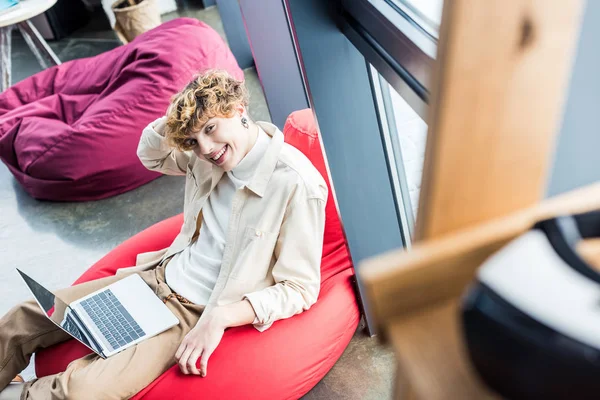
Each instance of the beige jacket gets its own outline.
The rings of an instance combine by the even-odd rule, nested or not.
[[[316,302],[320,287],[320,266],[325,218],[325,206],[328,193],[325,181],[309,160],[298,150],[285,142],[282,132],[270,123],[256,122],[272,139],[250,183],[237,191],[234,196],[221,269],[206,309],[246,299],[250,301],[256,314],[254,326],[259,332],[268,329],[276,320],[288,318],[310,308]],[[223,169],[197,157],[193,152],[181,152],[170,147],[162,135],[165,116],[144,128],[137,151],[138,157],[148,169],[171,175],[186,175],[184,206],[184,224],[169,248],[137,255],[136,266],[127,269],[140,271],[152,268],[169,257],[181,251],[196,240],[202,220],[201,211],[208,197],[224,173]]]

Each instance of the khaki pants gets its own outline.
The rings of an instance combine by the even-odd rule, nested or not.
[[[100,357],[93,353],[70,363],[64,372],[40,378],[26,384],[21,399],[75,399],[79,400],[108,399],[124,399],[132,397],[176,363],[174,357],[176,351],[184,337],[195,325],[204,310],[204,305],[182,304],[175,296],[166,303],[170,310],[178,317],[180,324],[106,359]],[[13,377],[24,369],[28,364],[31,353],[71,338],[49,321],[33,299],[16,306],[0,319],[0,390],[7,386]],[[67,303],[71,302],[123,278],[128,274],[118,276],[108,277],[84,283],[58,291],[54,294]],[[165,282],[165,264],[139,274],[161,300],[173,292]]]

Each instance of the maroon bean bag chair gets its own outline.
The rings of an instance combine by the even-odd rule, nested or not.
[[[143,127],[165,113],[171,96],[183,88],[197,71],[207,68],[224,68],[238,79],[243,79],[244,75],[227,45],[213,29],[198,20],[180,17],[141,35],[129,44],[91,58],[74,60],[45,70],[16,84],[0,95],[0,157],[28,193],[38,199],[65,201],[84,201],[104,198],[128,191],[157,178],[159,174],[147,170],[137,159],[136,150]]]
[[[322,281],[318,300],[310,309],[290,318],[277,321],[262,334],[250,325],[228,329],[209,362],[209,373],[206,378],[182,374],[176,365],[135,396],[134,399],[155,400],[175,399],[179,400],[194,399],[296,399],[304,395],[321,380],[343,353],[357,328],[360,316],[353,283],[354,274],[330,186],[330,194],[326,207],[326,218],[321,269]],[[178,215],[155,225],[136,235],[119,246],[84,273],[76,283],[113,275],[117,268],[133,265],[138,253],[156,250],[169,246],[181,228],[182,216]],[[311,110],[303,110],[290,115],[284,129],[285,140],[306,154],[328,182],[325,165]],[[74,339],[36,353],[36,373],[43,376],[63,371],[70,361],[89,353],[88,349]]]

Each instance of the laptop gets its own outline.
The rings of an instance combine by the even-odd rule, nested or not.
[[[179,324],[179,320],[155,294],[138,274],[133,274],[77,300],[67,304],[26,274],[17,269],[42,310],[53,323],[101,357],[106,358],[122,351],[144,340]]]

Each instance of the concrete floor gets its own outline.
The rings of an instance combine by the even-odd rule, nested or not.
[[[15,272],[15,266],[23,269],[52,289],[68,286],[91,265],[124,240],[155,223],[182,211],[184,178],[165,176],[128,193],[100,201],[80,203],[60,203],[37,201],[26,194],[4,165],[0,163],[0,259],[4,260],[0,272],[0,281],[3,294],[0,298],[0,316],[17,303],[30,297],[26,288]],[[377,340],[366,335],[361,325],[341,358],[327,375],[304,399],[317,400],[341,399],[372,400],[391,398],[395,369],[394,357],[390,348],[380,345]],[[97,15],[87,27],[60,41],[50,43],[62,61],[95,55],[120,45],[101,14]],[[20,36],[15,32],[13,39],[13,83],[39,72],[40,68]],[[250,113],[255,120],[270,120],[264,96],[255,69],[247,69],[245,73],[251,95]],[[224,36],[223,30],[217,8],[213,7],[206,10],[184,10],[164,16],[165,21],[182,15],[195,17],[205,21]],[[31,366],[25,374],[31,376]]]

